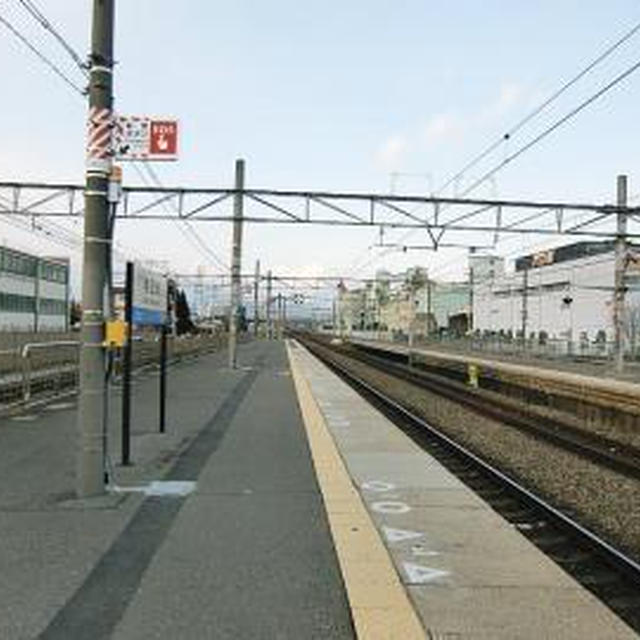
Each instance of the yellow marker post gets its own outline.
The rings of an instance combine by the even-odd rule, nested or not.
[[[478,388],[479,384],[479,367],[475,364],[468,364],[468,385],[474,388]]]

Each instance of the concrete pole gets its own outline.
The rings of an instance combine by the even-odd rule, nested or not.
[[[283,336],[287,321],[287,300],[286,296],[283,296],[283,303],[282,322],[281,339]]]
[[[281,339],[282,335],[282,294],[278,292],[277,299],[276,332],[276,339]]]
[[[336,324],[337,322],[336,305],[336,301],[335,298],[332,302],[332,332],[335,338],[338,334],[337,328]]]
[[[272,314],[272,274],[270,269],[267,274],[267,282],[266,305],[266,315],[267,333],[267,337],[270,341],[273,337]]]
[[[427,282],[427,338],[430,338],[432,333],[432,326],[431,322],[432,314],[432,282],[428,277]]]
[[[257,338],[259,333],[258,329],[259,325],[259,294],[260,272],[260,261],[256,260],[255,274],[254,291],[254,337]]]
[[[618,175],[617,180],[617,206],[621,208],[617,213],[617,232],[615,244],[615,270],[614,309],[615,349],[615,367],[618,372],[622,371],[624,367],[625,341],[624,313],[625,297],[625,276],[627,243],[626,239],[627,227],[627,175]]]
[[[409,322],[408,333],[408,362],[409,366],[413,366],[413,353],[414,343],[415,321],[416,316],[415,305],[415,294],[412,286],[409,298],[410,306]]]
[[[469,271],[469,303],[468,326],[469,335],[473,335],[474,325],[474,316],[473,312],[474,300],[474,288],[475,284],[474,275],[474,270],[472,256],[474,249],[470,247],[468,259]]]
[[[522,341],[523,351],[526,351],[526,337],[528,321],[528,266],[525,266],[523,273],[522,305],[521,316],[521,323]]]
[[[241,265],[242,241],[243,195],[245,167],[244,160],[238,159],[235,164],[235,190],[233,208],[233,229],[231,271],[231,300],[229,322],[229,368],[236,368],[237,362],[237,338],[241,300]]]
[[[79,369],[79,389],[77,433],[79,438],[76,462],[76,492],[79,498],[102,494],[104,490],[104,478],[103,393],[105,369],[104,329],[105,311],[105,288],[107,281],[107,258],[110,251],[108,228],[109,208],[107,195],[112,163],[111,156],[113,42],[114,20],[114,0],[94,0],[90,62],[89,109],[85,196],[81,347]]]

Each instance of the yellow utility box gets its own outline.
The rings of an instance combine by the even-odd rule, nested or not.
[[[126,335],[127,323],[119,319],[107,321],[105,335],[105,346],[109,348],[119,348],[124,346],[126,341]]]

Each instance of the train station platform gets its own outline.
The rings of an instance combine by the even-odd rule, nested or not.
[[[639,637],[626,624],[551,561],[514,528],[305,349],[298,347],[291,350],[294,373],[308,390],[311,420],[314,414],[318,430],[328,433],[377,537],[382,540],[402,585],[429,639],[533,640],[543,638],[568,640],[590,638],[617,640]],[[331,523],[332,519],[331,485],[321,482]],[[372,570],[368,584],[376,584],[378,578]],[[390,632],[389,638],[404,637]]]
[[[56,402],[33,413],[0,420],[0,637],[58,639],[234,638],[294,639],[359,638],[392,640],[482,638],[591,638],[623,640],[637,636],[599,602],[581,588],[300,345],[261,341],[240,345],[238,370],[228,370],[223,352],[172,367],[169,374],[168,433],[157,434],[157,378],[150,374],[135,379],[132,467],[117,466],[118,396],[113,398],[109,436],[114,486],[104,496],[83,501],[72,498],[76,408],[71,402]]]

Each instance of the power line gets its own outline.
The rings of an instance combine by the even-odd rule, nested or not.
[[[217,255],[212,249],[211,250],[186,220],[184,226],[176,220],[177,228],[190,245],[196,249],[201,255],[207,259],[212,260],[226,270],[228,267]],[[133,163],[134,168],[143,182],[148,186],[152,181],[156,186],[163,187],[160,179],[152,168],[147,163],[141,163],[143,168],[148,172],[149,178],[144,174],[137,162]],[[166,202],[163,205],[166,211]]]
[[[47,57],[23,35],[4,17],[0,15],[0,22],[17,38],[70,87],[81,96],[85,96],[85,91],[81,88],[72,80],[54,63]]]
[[[637,23],[633,28],[626,32],[624,36],[615,42],[571,79],[563,85],[498,139],[492,143],[483,151],[476,156],[454,175],[445,182],[435,194],[439,194],[443,191],[451,184],[460,178],[470,169],[477,164],[510,138],[557,99],[610,55],[640,30],[640,23]]]
[[[618,75],[610,82],[598,91],[562,117],[529,142],[507,157],[477,180],[462,193],[459,197],[463,197],[476,188],[515,159],[530,149],[571,119],[591,104],[597,100],[637,70],[640,66],[640,60],[633,65]]]
[[[229,266],[208,246],[189,222],[188,220],[185,220],[185,229],[210,258],[220,266],[226,270]],[[164,187],[159,177],[151,165],[144,163],[145,168],[158,187]]]
[[[85,64],[78,53],[53,26],[32,0],[18,0],[32,17],[47,31],[55,38],[72,59],[85,76],[89,75]]]

